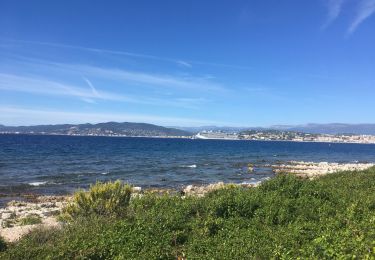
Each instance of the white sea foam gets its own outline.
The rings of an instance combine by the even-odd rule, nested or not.
[[[41,181],[43,182],[35,182],[27,183],[31,186],[39,186],[44,185],[48,182],[45,181]]]
[[[106,175],[110,172],[103,172],[101,173],[102,175]]]
[[[183,168],[197,168],[197,165],[195,164],[191,165],[186,165],[180,166]]]

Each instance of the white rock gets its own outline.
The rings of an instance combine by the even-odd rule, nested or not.
[[[132,188],[133,193],[134,192],[139,192],[143,189],[140,187],[136,187],[138,186]]]
[[[12,218],[14,214],[13,212],[6,212],[2,213],[1,219],[2,218],[4,220]]]
[[[185,187],[184,192],[187,193],[191,192],[193,190],[194,186],[193,185],[189,185]]]

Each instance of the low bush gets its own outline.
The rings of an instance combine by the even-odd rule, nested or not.
[[[2,239],[4,238],[0,236],[0,252],[5,251],[7,247],[7,245],[4,239]]]
[[[122,206],[114,207],[115,212],[126,210],[127,214],[121,214],[114,218],[105,217],[110,211],[97,210],[95,214],[87,214],[90,210],[75,214],[76,218],[64,228],[49,233],[45,231],[35,231],[7,249],[0,257],[4,259],[180,259],[267,259],[271,258],[282,259],[306,258],[313,259],[348,259],[352,258],[373,259],[375,255],[375,169],[370,169],[362,172],[333,174],[312,181],[299,179],[293,176],[279,176],[268,181],[257,188],[233,188],[214,191],[201,198],[146,194],[141,197],[136,197]]]
[[[120,181],[113,182],[104,183],[98,182],[90,187],[89,191],[79,191],[75,193],[72,200],[62,213],[72,219],[79,217],[92,215],[105,216],[107,217],[112,216],[121,216],[125,214],[130,201],[132,189],[130,185],[125,184]]]

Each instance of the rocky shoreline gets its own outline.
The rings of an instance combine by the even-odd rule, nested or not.
[[[352,171],[358,171],[365,170],[369,168],[374,167],[375,165],[374,163],[339,163],[317,162],[290,161],[286,163],[276,165],[272,165],[273,172],[277,174],[281,174],[290,173],[294,174],[299,177],[312,179],[316,177],[322,176],[328,174],[339,172]]]
[[[15,200],[8,202],[6,206],[0,209],[0,235],[9,242],[15,241],[35,228],[40,227],[58,227],[62,224],[56,219],[62,210],[69,202],[72,196],[33,196],[24,198],[26,201],[17,201]],[[279,174],[292,173],[299,177],[311,179],[328,174],[344,171],[355,171],[364,170],[375,166],[375,163],[351,163],[305,162],[291,161],[285,163],[270,165],[274,173]],[[133,196],[140,196],[145,192],[150,192],[160,194],[179,194],[183,196],[193,196],[202,197],[209,192],[231,186],[237,186],[246,188],[257,187],[259,183],[226,184],[221,182],[205,185],[188,185],[179,191],[170,189],[148,189],[144,190],[140,187],[133,187]],[[255,166],[249,163],[249,172],[251,172]]]
[[[14,242],[32,230],[39,227],[54,227],[59,228],[62,224],[58,220],[59,215],[72,198],[73,197],[68,195],[66,196],[44,196],[26,197],[24,201],[13,200],[7,203],[7,204],[4,208],[0,208],[0,234],[7,242]],[[222,182],[206,185],[189,185],[179,191],[168,189],[148,189],[144,190],[140,187],[133,187],[133,197],[140,196],[145,192],[149,192],[159,194],[179,194],[184,197],[189,196],[193,196],[202,197],[209,192],[223,188],[229,185],[239,185],[243,187],[253,187],[257,184],[226,184]]]
[[[60,224],[56,218],[60,213],[63,207],[69,202],[69,196],[38,196],[40,197],[35,197],[29,201],[10,201],[5,208],[0,208],[0,235],[6,240],[10,242],[15,241],[35,228],[40,227],[58,227]]]

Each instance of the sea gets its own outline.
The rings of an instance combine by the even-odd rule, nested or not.
[[[38,194],[55,195],[68,194],[80,188],[86,188],[97,181],[122,180],[133,185],[145,188],[170,188],[178,190],[187,185],[192,184],[200,185],[218,182],[245,183],[255,183],[274,177],[270,165],[287,162],[293,160],[299,161],[328,162],[375,162],[375,145],[369,144],[312,143],[304,142],[266,141],[234,140],[206,140],[158,138],[71,136],[22,135],[0,135],[0,195],[29,193]],[[254,171],[250,172],[248,168],[249,163],[254,165]]]

